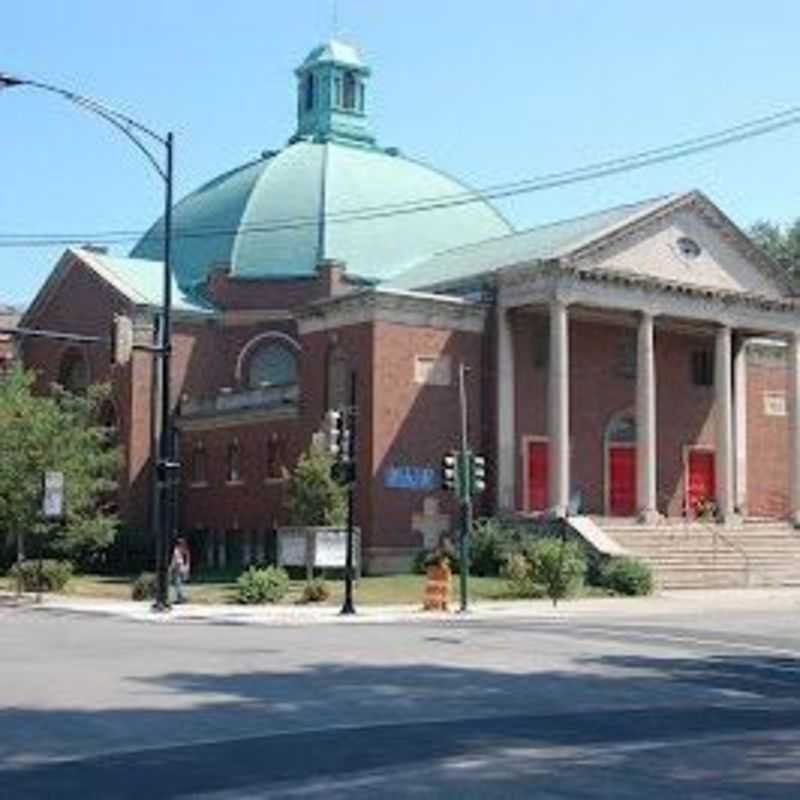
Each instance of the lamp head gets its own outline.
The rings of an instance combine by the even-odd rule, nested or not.
[[[0,71],[0,90],[10,88],[24,84],[25,81],[11,74]]]

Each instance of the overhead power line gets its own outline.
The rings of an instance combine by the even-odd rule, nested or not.
[[[558,172],[549,173],[517,181],[492,185],[479,189],[395,203],[349,209],[324,215],[326,224],[354,222],[433,211],[490,200],[502,199],[599,179],[683,158],[730,145],[800,124],[800,105],[717,131],[655,148]],[[105,232],[32,234],[0,234],[0,248],[64,246],[82,242],[109,245],[135,242],[147,232],[139,230],[115,230]],[[194,226],[190,228],[177,226],[173,231],[174,240],[211,238],[236,234],[262,234],[319,225],[318,216],[297,216],[273,221],[267,224],[250,223],[236,227]]]

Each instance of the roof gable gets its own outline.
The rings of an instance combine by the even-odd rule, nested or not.
[[[162,302],[162,265],[158,262],[141,259],[117,258],[82,248],[68,248],[62,255],[24,314],[19,324],[24,327],[32,327],[33,323],[60,289],[71,270],[78,268],[88,269],[110,287],[125,301],[136,307],[159,308]],[[214,314],[214,307],[190,297],[180,290],[173,277],[173,310],[179,314]]]
[[[562,261],[590,269],[624,273],[668,283],[729,293],[735,292],[777,299],[793,294],[791,278],[762,251],[701,192],[691,192],[642,217],[572,249],[562,257]]]
[[[762,251],[704,195],[695,191],[657,198],[535,228],[519,233],[440,253],[418,263],[394,279],[390,285],[401,288],[439,289],[468,284],[505,268],[556,261],[605,272],[618,272],[699,288],[755,294],[774,299],[794,294],[790,277]],[[686,238],[699,245],[699,252],[693,259],[682,252],[680,245]]]

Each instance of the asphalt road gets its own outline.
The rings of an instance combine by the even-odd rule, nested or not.
[[[238,798],[243,797],[414,798],[790,798],[800,796],[800,636],[797,610],[745,610],[637,617],[611,614],[525,619],[288,627],[190,622],[156,624],[33,609],[0,608],[0,798]]]

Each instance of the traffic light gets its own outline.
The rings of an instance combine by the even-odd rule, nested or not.
[[[457,454],[452,451],[442,457],[441,474],[441,480],[442,488],[448,491],[456,492],[458,488]]]
[[[471,493],[476,494],[482,493],[486,488],[486,464],[485,457],[478,455],[471,455],[470,462],[470,485]]]
[[[335,459],[340,459],[343,451],[342,445],[344,420],[342,412],[332,409],[326,412],[325,421],[325,433],[328,452]]]
[[[133,322],[131,318],[125,315],[115,314],[112,320],[110,328],[110,363],[113,365],[126,365],[130,360],[133,348]]]

